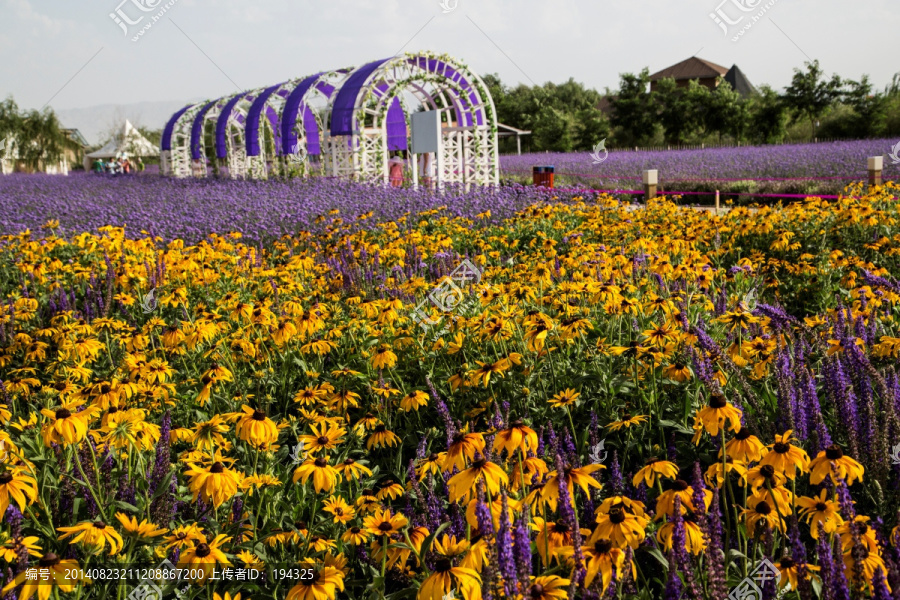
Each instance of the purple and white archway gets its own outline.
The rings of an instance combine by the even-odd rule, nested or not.
[[[389,153],[410,149],[410,114],[422,110],[437,111],[441,125],[441,151],[434,158],[437,182],[491,185],[499,182],[496,117],[493,101],[484,82],[460,62],[445,55],[412,53],[369,63],[360,67],[327,71],[275,85],[184,107],[167,122],[162,141],[162,173],[179,177],[206,177],[206,158],[214,154],[222,173],[234,178],[264,179],[272,173],[309,175],[311,163],[319,166],[323,174],[372,181],[388,181]],[[208,123],[214,123],[213,149],[204,147]]]

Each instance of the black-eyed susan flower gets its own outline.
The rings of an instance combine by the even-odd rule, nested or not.
[[[460,470],[465,469],[467,461],[471,461],[475,459],[476,454],[484,452],[485,442],[483,435],[477,432],[469,433],[466,429],[456,433],[451,441],[444,460],[443,468],[446,473],[452,471],[454,466]]]
[[[392,351],[391,344],[381,343],[371,357],[372,366],[376,369],[391,369],[397,364],[397,355]]]
[[[331,567],[316,568],[311,577],[303,580],[288,591],[286,600],[334,600],[338,591],[344,591],[344,575],[338,570]]]
[[[338,496],[330,496],[324,503],[323,510],[331,514],[333,518],[333,523],[338,523],[345,524],[354,519],[356,513],[354,508],[347,503],[344,499]]]
[[[159,527],[145,519],[139,522],[136,517],[131,517],[118,511],[115,516],[120,523],[124,531],[129,534],[139,538],[145,538],[147,539],[160,536],[168,532],[168,529]]]
[[[851,457],[844,455],[843,450],[837,444],[833,444],[818,453],[817,457],[809,463],[810,475],[810,483],[814,485],[821,483],[828,476],[836,486],[840,480],[845,480],[848,486],[853,484],[857,479],[862,480],[864,472],[863,466]]]
[[[732,431],[737,432],[741,430],[741,420],[742,412],[727,401],[723,395],[719,394],[713,394],[710,398],[707,406],[698,410],[696,415],[696,419],[705,429],[709,434],[715,437],[719,435],[720,431],[727,428],[729,423]]]
[[[0,473],[0,514],[5,514],[12,498],[19,506],[20,510],[24,512],[26,506],[35,502],[37,498],[37,482],[23,467],[7,466],[5,470]]]
[[[81,568],[76,560],[68,559],[62,559],[54,553],[50,552],[40,558],[32,569],[37,569],[39,573],[46,572],[48,576],[48,580],[43,580],[40,575],[35,579],[29,578],[29,570],[23,570],[1,590],[3,595],[20,586],[17,597],[21,600],[28,600],[37,593],[39,600],[47,600],[57,589],[64,592],[72,592],[80,582],[90,581],[83,577]]]
[[[362,463],[351,458],[347,458],[342,462],[334,466],[342,476],[349,481],[354,480],[358,480],[364,476],[371,476],[374,472]]]
[[[393,514],[389,509],[385,509],[379,513],[378,512],[363,519],[363,525],[366,531],[375,537],[390,536],[398,533],[407,526],[408,522],[407,518],[401,513]]]
[[[549,566],[551,560],[561,561],[557,551],[565,547],[573,545],[573,530],[563,521],[549,522],[540,517],[533,517],[531,525],[531,529],[538,532],[535,541],[535,547],[545,567]]]
[[[355,526],[347,529],[341,537],[343,542],[354,545],[362,545],[368,542],[370,533],[359,527]]]
[[[506,450],[509,456],[514,456],[516,449],[520,450],[523,456],[526,456],[529,451],[537,450],[538,444],[538,440],[537,433],[531,428],[524,424],[520,419],[511,423],[508,428],[498,431],[495,436],[493,445],[493,449],[497,451]]]
[[[381,501],[388,501],[402,496],[404,492],[404,487],[391,478],[388,478],[381,481],[375,494],[376,498]]]
[[[220,461],[216,461],[207,467],[189,463],[189,468],[184,475],[189,478],[189,489],[192,493],[194,501],[201,496],[203,501],[212,505],[217,508],[237,493],[242,481],[242,474],[227,467]]]
[[[230,418],[236,421],[235,431],[240,439],[254,446],[261,446],[277,442],[278,434],[278,429],[275,423],[261,409],[254,409],[247,405],[242,405],[242,412],[232,414]]]
[[[775,504],[771,497],[761,497],[753,504],[749,504],[742,512],[748,530],[751,536],[756,535],[758,528],[762,528],[763,530],[767,527],[781,531],[783,533],[785,529],[784,521],[779,514]]]
[[[34,557],[40,557],[42,548],[39,544],[40,540],[37,536],[31,536],[23,537],[19,536],[5,541],[0,547],[0,557],[8,563],[14,563],[18,561],[20,556],[24,553]]]
[[[376,427],[366,441],[366,448],[370,451],[373,447],[377,448],[388,447],[393,447],[399,444],[401,440],[396,434],[391,431],[382,423]]]
[[[96,407],[90,406],[79,412],[73,412],[76,406],[68,404],[54,410],[42,409],[41,413],[50,420],[43,426],[42,435],[45,444],[48,448],[53,444],[67,445],[80,443],[87,434],[90,421],[95,413],[99,411]]]
[[[71,527],[58,527],[57,531],[62,532],[58,539],[62,540],[72,537],[70,544],[80,544],[92,552],[101,551],[108,545],[110,556],[117,554],[122,548],[124,544],[123,540],[119,534],[112,526],[102,521],[83,522]]]
[[[427,406],[428,402],[428,395],[424,392],[420,390],[416,390],[406,395],[399,400],[400,409],[407,412],[417,411],[420,407]]]
[[[316,454],[323,450],[328,451],[335,449],[344,442],[344,437],[346,430],[340,427],[333,427],[329,424],[323,423],[318,425],[312,423],[310,427],[312,434],[299,436],[299,441],[303,442],[304,448],[311,454]]]
[[[531,600],[562,600],[568,597],[568,590],[571,580],[555,575],[549,575],[547,576],[531,576],[530,584],[526,586],[523,598]]]
[[[810,460],[806,452],[800,448],[791,445],[792,430],[788,430],[784,434],[775,436],[775,443],[768,446],[769,452],[760,460],[760,465],[771,465],[777,472],[782,473],[790,479],[794,479],[798,468],[802,473],[807,471]]]
[[[611,578],[614,570],[618,578],[623,576],[623,569],[628,568],[625,564],[625,554],[622,549],[614,545],[609,539],[599,538],[591,543],[582,547],[582,553],[584,558],[586,573],[584,581],[584,586],[590,586],[599,575],[601,579],[600,589],[609,589]],[[560,550],[560,555],[567,558],[574,555],[574,547],[568,546]],[[561,587],[561,591],[568,591]],[[568,597],[562,594],[561,598]]]
[[[636,415],[624,414],[622,418],[607,425],[606,427],[613,431],[617,431],[620,429],[627,429],[631,427],[634,427],[642,423],[647,422],[647,415]]]
[[[696,522],[696,514],[689,512],[683,515],[684,537],[684,549],[695,555],[698,555],[705,550],[706,546],[703,540],[703,534],[699,526]],[[674,529],[675,526],[674,519],[669,519],[657,532],[657,540],[663,544],[663,548],[667,552],[672,549],[673,545]]]
[[[573,389],[569,388],[554,395],[548,402],[552,406],[556,408],[564,408],[572,405],[576,403],[580,395],[580,394]]]
[[[816,497],[798,497],[797,502],[801,516],[810,526],[810,531],[813,538],[818,540],[819,534],[819,523],[823,525],[824,532],[829,534],[835,532],[839,526],[843,524],[844,520],[840,513],[840,505],[835,501],[828,499],[828,491],[823,488]]]
[[[309,459],[295,469],[292,479],[294,483],[301,479],[304,486],[312,477],[314,489],[317,493],[326,492],[330,492],[341,478],[341,474],[335,468],[330,465],[328,457],[319,457],[314,459]]]
[[[747,464],[759,461],[767,450],[760,440],[746,428],[742,428],[725,444],[725,451],[730,459]],[[719,454],[720,459],[722,455],[721,448]]]
[[[780,573],[780,577],[778,583],[778,588],[783,589],[789,584],[789,589],[798,590],[800,565],[790,556],[783,556],[778,562],[776,567]],[[813,578],[817,578],[814,573],[821,568],[815,565],[804,564],[805,573],[805,577],[808,581]]]
[[[590,538],[589,543],[602,539],[610,540],[616,547],[623,548],[630,546],[635,549],[644,541],[649,520],[644,514],[641,504],[624,497],[615,497],[605,501],[598,510],[596,517],[597,525]]]
[[[221,547],[232,538],[220,533],[212,542],[202,542],[193,547],[186,548],[180,555],[177,567],[190,570],[191,577],[194,581],[203,582],[210,578],[215,570],[221,570],[221,567],[232,565]]]
[[[655,457],[651,457],[639,471],[634,475],[632,484],[636,486],[643,480],[646,486],[652,488],[659,477],[673,478],[677,476],[678,472],[678,467],[674,463],[667,461],[663,461]]]
[[[481,457],[476,460],[466,469],[450,478],[447,484],[450,494],[450,501],[454,502],[466,497],[474,491],[479,480],[483,481],[491,494],[495,495],[499,493],[501,485],[505,486],[509,484],[508,476],[498,465]]]
[[[437,558],[432,574],[422,582],[417,595],[417,600],[444,600],[454,589],[458,589],[466,600],[476,591],[480,594],[481,576],[473,569],[460,566],[454,567],[452,561],[446,557]]]

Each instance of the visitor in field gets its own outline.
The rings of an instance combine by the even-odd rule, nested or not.
[[[404,179],[404,161],[400,156],[395,156],[389,160],[389,179],[391,187],[402,187]]]

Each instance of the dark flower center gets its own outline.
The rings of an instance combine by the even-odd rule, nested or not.
[[[200,543],[196,548],[195,552],[196,556],[201,557],[205,557],[211,554],[211,550],[208,544],[204,543]]]
[[[774,475],[775,471],[773,466],[768,464],[760,467],[760,475],[767,479],[771,479]]]
[[[103,384],[100,389],[100,394],[105,394],[109,393],[111,389],[109,385],[107,384]]]
[[[763,515],[767,515],[771,513],[771,507],[765,502],[760,502],[755,506],[755,511],[759,514]]]
[[[457,432],[459,433],[456,433],[453,439],[453,444],[458,444],[462,442],[465,438],[465,433]]]
[[[116,406],[110,406],[110,408],[108,410],[108,414],[114,414],[118,412],[119,410],[120,409]]]
[[[830,460],[837,460],[843,457],[843,451],[838,445],[834,444],[826,448],[825,455]]]
[[[59,391],[61,391],[65,389],[67,385],[63,382],[59,382],[55,384],[54,383],[54,388]]]
[[[330,442],[328,438],[324,436],[321,436],[316,440],[319,445],[326,445]]]
[[[474,461],[471,466],[472,469],[480,469],[484,467],[487,461],[483,458],[480,459],[475,461]]]
[[[594,543],[594,549],[597,554],[607,554],[612,548],[612,543],[609,539],[601,538]]]
[[[216,473],[216,474],[225,472],[224,471],[224,464],[221,462],[217,461],[211,466],[210,471],[210,473]]]
[[[678,479],[673,482],[672,486],[674,490],[681,491],[685,491],[689,486],[687,482],[681,479]]]
[[[255,410],[252,415],[252,419],[256,421],[264,421],[266,418],[266,414],[263,412],[259,410]]]
[[[97,521],[93,523],[93,527],[99,529],[104,529],[106,528],[106,524],[101,521]]]
[[[382,522],[378,527],[379,530],[385,532],[389,532],[393,530],[393,525],[389,522]]]
[[[543,595],[544,589],[541,584],[533,584],[530,590],[530,595],[534,598],[541,598]]]
[[[516,420],[510,424],[510,428],[518,428],[524,426],[524,422],[520,420]]]
[[[58,420],[70,418],[72,414],[68,409],[62,408],[56,411],[55,416]]]
[[[359,527],[352,527],[350,531],[354,534],[359,534],[361,530]]]
[[[614,507],[610,510],[609,515],[610,521],[615,524],[619,524],[625,521],[626,516],[622,508]]]
[[[561,522],[557,522],[553,525],[552,530],[554,533],[565,534],[569,532],[570,530],[569,526],[565,523]]]
[[[48,568],[57,564],[60,562],[60,558],[53,552],[49,552],[38,561],[39,566],[43,568]]]
[[[817,502],[815,506],[817,511],[822,512],[826,511],[828,507],[827,507],[826,503],[822,502]]]
[[[319,468],[323,468],[328,465],[327,464],[327,460],[323,457],[319,457],[314,461],[314,465]]]
[[[792,568],[795,564],[795,562],[792,558],[788,557],[784,557],[780,562],[781,569],[788,569]]]
[[[645,464],[649,466],[659,461],[660,460],[656,457],[652,457],[648,459],[647,460]]]
[[[723,408],[727,405],[727,401],[725,397],[717,394],[712,396],[709,402],[709,406],[715,409],[719,409]]]
[[[11,473],[7,472],[2,472],[4,473],[0,473],[0,485],[4,485],[7,484],[13,480],[13,476]]]
[[[787,453],[790,449],[790,446],[787,444],[782,442],[778,442],[773,445],[773,448],[776,453],[783,454]]]
[[[367,488],[362,491],[362,495],[365,496],[370,496],[374,495],[374,490],[371,489],[371,488]]]
[[[381,433],[386,431],[386,425],[382,424],[379,424],[374,430],[374,432],[379,433]]]
[[[435,562],[435,571],[439,573],[444,573],[450,571],[452,567],[452,564],[450,560],[446,558],[442,558]]]
[[[345,458],[344,464],[349,466],[355,464],[355,460],[351,458],[347,458],[346,460]]]
[[[742,429],[735,434],[735,439],[742,441],[748,439],[752,435],[747,428],[740,428]]]

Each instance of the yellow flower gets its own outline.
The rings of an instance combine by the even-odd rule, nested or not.
[[[570,388],[558,393],[548,400],[549,404],[556,408],[568,407],[575,403],[581,394]]]
[[[33,504],[37,499],[37,483],[35,479],[26,473],[24,468],[12,466],[7,466],[3,472],[0,472],[0,513],[5,515],[11,498],[19,505],[20,510],[24,512],[26,504]]]
[[[304,486],[312,476],[314,488],[317,493],[324,492],[330,492],[341,478],[341,474],[333,467],[329,465],[327,457],[319,457],[315,459],[310,459],[306,461],[295,470],[292,478],[294,483],[301,479]]]
[[[52,421],[45,424],[42,431],[42,436],[46,446],[50,447],[52,443],[67,445],[80,443],[87,434],[89,423],[94,414],[100,409],[91,406],[77,413],[71,411],[73,405],[64,405],[56,410],[42,409],[41,413]]]
[[[820,451],[816,458],[809,463],[810,475],[810,484],[815,485],[820,484],[826,476],[830,477],[836,486],[840,480],[845,480],[848,486],[853,484],[857,479],[862,480],[865,468],[858,462],[850,457],[844,455],[842,449],[836,444],[832,444],[824,450]]]
[[[450,501],[454,502],[469,495],[474,489],[479,479],[483,479],[490,493],[494,495],[499,493],[501,484],[505,486],[509,483],[507,474],[495,464],[481,457],[472,463],[470,467],[451,477],[447,484],[450,492]]]
[[[776,435],[774,444],[768,446],[769,452],[764,456],[760,462],[760,466],[770,465],[778,472],[783,474],[790,479],[795,479],[797,469],[804,473],[808,470],[809,458],[805,451],[790,444],[791,440],[792,431],[788,430],[782,435]]]
[[[23,600],[28,600],[37,593],[39,600],[48,600],[56,588],[64,592],[72,592],[80,581],[91,581],[80,576],[81,570],[77,561],[69,559],[62,559],[54,553],[50,552],[39,559],[36,566],[30,568],[32,573],[38,572],[38,579],[28,579],[29,569],[22,570],[17,576],[4,587],[0,593],[6,594],[18,586],[22,586],[18,593],[18,599]],[[41,580],[40,574],[43,569],[47,569],[48,581]]]
[[[384,509],[380,514],[378,513],[364,518],[363,525],[366,531],[372,535],[377,537],[388,536],[398,533],[407,526],[408,522],[407,518],[403,515],[399,513],[392,515],[389,509]]]
[[[645,466],[638,471],[633,478],[633,485],[637,486],[642,480],[648,488],[654,487],[657,477],[661,476],[669,478],[673,478],[677,476],[678,472],[678,467],[674,463],[667,461],[662,461],[655,457],[653,457],[647,460]]]
[[[737,432],[741,430],[741,418],[742,412],[731,404],[720,394],[715,394],[710,397],[708,405],[697,412],[696,417],[697,422],[703,425],[707,432],[714,437],[719,435],[720,430],[726,428],[726,421],[730,422],[732,431]],[[698,438],[695,435],[695,444]]]
[[[183,569],[188,569],[192,575],[192,579],[199,582],[203,582],[210,578],[215,570],[219,569],[219,565],[228,566],[232,564],[220,547],[232,538],[220,533],[212,542],[202,542],[193,547],[188,547],[181,553],[177,567]]]
[[[195,502],[199,496],[206,502],[217,508],[236,494],[241,484],[242,476],[239,472],[229,469],[220,461],[216,461],[207,468],[189,463],[189,468],[184,475],[189,478],[189,489],[192,493]]]
[[[84,522],[74,526],[56,528],[64,534],[59,537],[60,541],[74,535],[70,543],[74,544],[79,543],[92,549],[102,550],[108,544],[110,556],[117,554],[122,548],[124,543],[120,535],[109,525],[101,521]]]
[[[139,524],[135,517],[130,517],[123,513],[117,512],[115,516],[127,533],[143,538],[150,538],[159,536],[165,534],[168,530],[164,528],[159,528],[154,524],[144,519]]]
[[[236,433],[240,439],[254,446],[261,446],[276,442],[278,437],[278,430],[276,424],[270,419],[266,415],[262,410],[255,409],[243,404],[241,413],[234,413],[233,417],[236,421]]]

